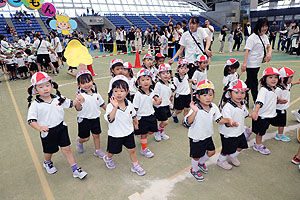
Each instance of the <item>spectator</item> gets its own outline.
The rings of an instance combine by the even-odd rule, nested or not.
[[[135,48],[135,31],[133,25],[130,29],[128,34],[129,44],[132,50],[133,51],[137,50]]]
[[[219,51],[220,54],[225,52],[223,50],[224,46],[226,37],[226,31],[228,30],[226,26],[224,24],[221,30],[221,34],[220,32],[221,38],[220,39],[221,45]]]
[[[179,42],[184,31],[182,28],[182,26],[180,22],[179,21],[176,25],[175,33],[174,36],[175,40],[175,44],[176,50],[179,50],[180,47]]]
[[[184,32],[188,31],[187,25],[185,20],[183,20],[182,23],[182,28],[184,31]]]
[[[124,29],[124,26],[121,26],[120,29],[120,39],[122,47],[122,51],[125,52],[127,52],[126,43],[126,33]]]
[[[278,30],[278,28],[276,24],[276,21],[273,21],[273,22],[269,29],[269,40],[270,44],[272,47],[272,49],[274,49],[275,41],[276,41],[276,37]]]
[[[135,48],[136,46],[135,50],[140,52],[142,49],[142,33],[139,28],[136,28],[136,31],[134,32],[135,40]]]
[[[209,20],[205,20],[205,23],[203,27],[209,37],[211,42],[210,41],[210,45],[209,49],[211,52],[211,47],[213,43],[214,38],[213,37],[214,31],[214,27],[210,25],[210,21]]]
[[[122,48],[120,44],[121,44],[120,35],[120,29],[118,28],[116,28],[115,36],[116,40],[117,49],[118,53]]]
[[[234,51],[237,46],[237,51],[239,51],[241,42],[242,32],[241,24],[238,24],[237,27],[234,32],[234,42],[235,40],[234,45],[232,51]]]
[[[250,22],[247,22],[246,26],[244,30],[245,44],[246,46],[246,42],[248,38],[252,33],[251,24]]]
[[[168,41],[168,57],[171,58],[173,57],[173,53],[174,49],[173,48],[175,44],[175,39],[174,34],[175,36],[175,30],[173,26],[173,23],[171,22],[169,22],[168,28],[165,29],[166,34]]]
[[[277,51],[279,52],[280,46],[281,44],[281,51],[284,51],[285,47],[286,49],[285,45],[287,37],[288,32],[287,29],[287,23],[284,23],[284,24],[280,31],[279,32],[279,38],[277,47]]]

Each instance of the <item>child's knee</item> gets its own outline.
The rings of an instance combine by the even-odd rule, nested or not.
[[[163,120],[163,125],[166,126],[168,125],[168,120],[164,121]]]
[[[92,134],[94,139],[100,139],[100,135],[98,134]]]
[[[207,155],[210,157],[214,155],[215,154],[215,150],[211,151],[207,151]]]
[[[133,149],[127,149],[130,154],[135,154],[136,153],[135,148],[131,148]]]
[[[70,144],[69,146],[63,147],[61,147],[62,151],[65,153],[70,153],[71,151]]]

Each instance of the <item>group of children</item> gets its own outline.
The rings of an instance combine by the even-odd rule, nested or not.
[[[140,153],[147,158],[151,158],[155,155],[148,146],[148,137],[153,134],[157,142],[170,139],[165,130],[171,116],[174,123],[179,123],[178,116],[183,110],[183,126],[189,128],[188,133],[192,166],[190,172],[197,181],[204,181],[203,173],[209,173],[205,162],[216,153],[212,135],[214,134],[213,121],[218,123],[221,137],[222,149],[216,165],[229,171],[234,166],[238,167],[240,163],[237,157],[243,149],[248,148],[249,128],[245,126],[244,121],[246,117],[252,118],[252,132],[256,134],[256,141],[253,149],[263,154],[269,154],[270,150],[262,144],[262,139],[270,124],[279,127],[275,139],[287,142],[291,140],[282,133],[286,124],[286,110],[289,105],[291,85],[300,84],[300,80],[292,82],[294,71],[287,67],[283,67],[278,70],[272,67],[265,68],[261,82],[261,87],[255,105],[254,113],[250,114],[247,109],[248,105],[248,87],[239,77],[241,75],[236,72],[239,67],[239,62],[235,59],[229,59],[224,66],[224,90],[219,106],[213,103],[215,93],[214,84],[206,78],[209,67],[209,59],[205,56],[198,56],[195,63],[196,70],[190,80],[188,74],[188,61],[180,59],[174,78],[170,64],[164,64],[165,56],[159,53],[155,57],[155,64],[153,64],[153,57],[149,54],[144,55],[142,68],[135,76],[131,64],[120,59],[111,60],[110,69],[112,77],[109,85],[107,106],[98,91],[97,87],[89,70],[81,70],[76,77],[78,85],[76,99],[70,100],[61,96],[56,84],[46,73],[38,72],[33,75],[31,80],[32,84],[28,90],[29,98],[28,124],[40,132],[45,157],[44,166],[48,173],[55,173],[56,169],[51,160],[52,154],[58,151],[59,145],[72,169],[74,177],[83,178],[88,174],[77,166],[70,148],[70,141],[66,125],[63,120],[64,113],[63,109],[74,106],[78,112],[77,120],[78,124],[78,136],[76,140],[77,152],[84,153],[84,148],[83,144],[88,141],[92,132],[95,149],[93,155],[103,159],[108,169],[112,169],[116,167],[112,156],[121,153],[123,144],[127,149],[131,160],[131,171],[141,176],[146,174],[145,170],[139,165],[135,149],[136,145],[134,135],[140,139],[141,145]],[[106,153],[100,149],[100,135],[101,131],[100,120],[101,108],[105,111],[104,118],[108,125],[108,136]],[[30,105],[33,93],[37,95],[35,101]],[[56,96],[51,93],[53,88],[57,90]],[[170,107],[174,108],[172,114]]]

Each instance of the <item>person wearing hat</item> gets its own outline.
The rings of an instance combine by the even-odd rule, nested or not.
[[[52,81],[52,77],[44,72],[37,72],[32,76],[31,81],[31,85],[27,90],[29,95],[28,99],[29,107],[28,111],[27,120],[29,125],[40,132],[40,136],[41,138],[44,155],[44,159],[43,165],[47,172],[47,173],[52,174],[56,173],[57,169],[55,168],[51,159],[53,154],[59,151],[59,146],[63,154],[70,165],[72,169],[74,178],[84,179],[88,174],[79,167],[78,167],[72,152],[70,148],[70,140],[67,127],[64,121],[64,109],[71,108],[81,102],[77,98],[73,101],[62,96],[58,90],[58,84]],[[34,101],[31,103],[33,93],[37,95]],[[51,94],[53,89],[56,89],[56,95]]]
[[[155,64],[154,65],[157,70],[159,69],[159,65],[163,64],[165,60],[165,56],[161,53],[157,53],[155,56]]]
[[[134,98],[137,88],[136,90],[135,84],[136,82],[136,77],[134,76],[133,67],[131,63],[130,62],[126,62],[123,64],[124,68],[123,74],[127,79],[128,77],[129,87],[130,93],[128,94],[127,99],[131,101],[132,103]]]
[[[16,81],[18,79],[16,73],[17,68],[16,67],[16,62],[15,58],[12,57],[12,53],[9,51],[8,50],[5,54],[6,58],[2,61],[5,63],[5,67],[7,72],[9,76],[9,81],[14,81],[12,80]]]
[[[219,125],[220,137],[221,135],[222,148],[217,164],[220,167],[226,170],[232,170],[232,165],[238,167],[240,166],[240,162],[237,157],[243,149],[247,149],[248,147],[247,141],[244,133],[245,131],[244,125],[245,123],[245,118],[250,116],[247,109],[248,103],[248,89],[246,84],[242,80],[236,79],[230,82],[227,90],[225,90],[222,96],[221,104],[222,112],[221,111],[222,116],[226,118],[230,118],[236,121],[238,125],[237,127],[229,127],[224,124]],[[231,163],[230,165],[227,160],[227,158]]]
[[[223,117],[218,108],[214,103],[212,103],[214,96],[214,86],[212,82],[208,80],[203,80],[198,83],[196,88],[195,95],[195,99],[190,104],[191,109],[184,119],[186,124],[190,127],[188,133],[190,148],[190,154],[192,165],[190,172],[193,177],[198,181],[204,181],[203,173],[208,173],[208,169],[205,163],[209,158],[215,154],[215,146],[211,136],[214,134],[213,120],[214,121],[220,124],[226,124],[229,126],[237,126],[236,122],[230,118],[223,118]]]
[[[113,160],[113,156],[122,152],[122,146],[126,147],[129,153],[132,164],[131,165],[131,171],[135,173],[140,176],[146,175],[146,171],[138,164],[135,148],[136,147],[134,139],[134,130],[138,130],[138,121],[136,117],[136,111],[132,103],[125,98],[129,92],[129,88],[128,79],[122,75],[118,75],[113,78],[112,83],[112,87],[111,92],[113,96],[110,98],[110,102],[107,106],[106,111],[104,118],[108,123],[108,135],[107,150],[108,154],[103,157],[104,161],[108,169],[113,169],[116,167]]]
[[[292,140],[284,134],[284,128],[286,125],[287,118],[287,114],[286,110],[289,108],[290,100],[290,91],[291,87],[295,85],[300,83],[300,79],[296,80],[298,81],[293,81],[293,77],[295,73],[295,71],[287,67],[283,67],[279,69],[280,76],[279,77],[279,83],[276,88],[275,92],[279,98],[286,99],[288,103],[282,104],[277,104],[276,109],[276,111],[277,115],[275,119],[276,119],[278,128],[278,133],[276,133],[275,138],[275,139],[279,141],[288,142]]]
[[[252,132],[256,134],[256,139],[253,149],[258,152],[262,154],[267,155],[271,153],[269,149],[265,147],[262,143],[262,139],[270,125],[276,126],[280,123],[276,119],[276,115],[277,115],[276,111],[277,103],[284,104],[288,102],[288,101],[277,96],[275,92],[276,84],[277,86],[280,73],[277,69],[272,67],[267,67],[263,72],[263,76],[260,82],[261,88],[258,93],[257,99],[256,99],[254,111],[252,114]]]
[[[193,75],[191,79],[192,79],[192,88],[194,91],[196,87],[199,82],[204,80],[207,79],[207,73],[209,66],[209,62],[208,58],[204,55],[198,55],[198,56],[195,62],[195,68],[197,68]]]
[[[108,91],[108,103],[112,94],[111,93],[111,89],[113,78],[118,75],[123,75],[124,71],[124,69],[123,60],[121,59],[113,59],[110,64],[110,73],[112,77],[112,79],[110,81]]]
[[[240,75],[241,77],[242,72],[238,73],[237,72],[238,67],[239,69],[240,64],[238,60],[238,59],[231,58],[225,62],[224,71],[224,76],[222,82],[225,88],[232,80],[239,79]]]
[[[145,56],[144,54],[142,67],[145,69],[149,70],[153,75],[153,82],[156,78],[158,73],[158,71],[153,65],[153,58],[151,54],[146,54]]]

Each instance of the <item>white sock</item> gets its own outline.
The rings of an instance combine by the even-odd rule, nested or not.
[[[173,112],[172,117],[176,117],[177,116],[176,112]]]
[[[237,156],[241,153],[237,151],[236,151],[235,153],[228,155],[232,158],[238,157]]]
[[[224,156],[220,154],[219,157],[219,161],[222,162],[226,160],[227,158],[227,156]]]
[[[192,160],[192,171],[196,172],[197,171],[199,170],[198,163],[199,162],[193,159]]]
[[[200,164],[204,164],[209,158],[206,152],[205,155],[200,158],[199,161]]]

